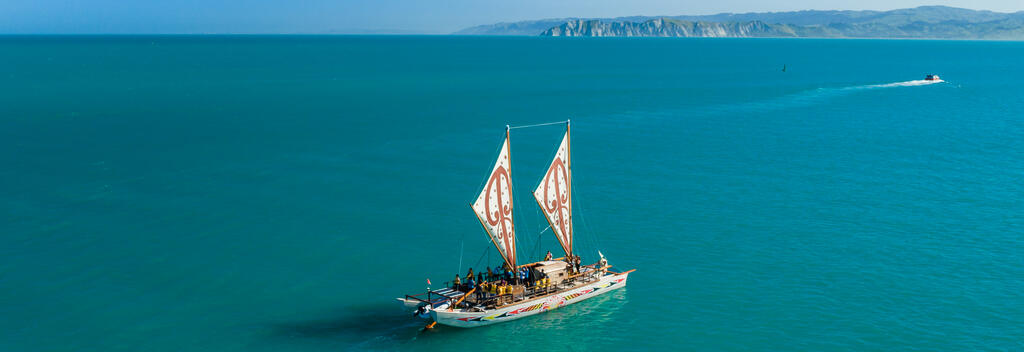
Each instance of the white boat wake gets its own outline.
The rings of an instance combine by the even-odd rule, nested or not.
[[[693,112],[709,114],[734,113],[741,111],[772,111],[817,105],[825,103],[829,100],[870,90],[905,87],[923,86],[946,82],[941,80],[912,80],[908,81],[840,87],[827,87],[811,89],[760,101],[754,101],[721,105],[709,106]]]
[[[913,80],[909,81],[897,82],[883,84],[865,85],[861,86],[849,87],[847,88],[856,89],[883,88],[898,87],[903,87],[918,86],[927,85],[945,82],[945,81],[937,79],[938,80]]]

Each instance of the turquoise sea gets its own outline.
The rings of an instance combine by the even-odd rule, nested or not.
[[[403,36],[8,36],[0,44],[0,351],[335,351],[339,350],[566,351],[667,350],[720,351],[909,351],[1024,350],[1024,42],[767,39],[655,39]],[[571,119],[578,247],[588,262],[601,250],[618,269],[636,269],[625,289],[539,316],[479,329],[438,328],[421,333],[423,322],[400,310],[394,298],[440,285],[458,272],[498,264],[498,257],[469,207],[496,158],[506,124],[522,125]],[[530,196],[564,131],[558,126],[511,130],[511,145],[521,259],[535,259],[558,246]],[[935,73],[947,82],[928,85],[901,84]]]

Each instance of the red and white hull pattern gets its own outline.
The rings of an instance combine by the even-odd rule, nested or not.
[[[466,328],[482,326],[509,321],[541,313],[585,300],[626,286],[628,272],[619,274],[607,274],[597,281],[571,290],[545,296],[496,309],[476,312],[465,311],[432,310],[431,314],[435,322],[445,325]]]

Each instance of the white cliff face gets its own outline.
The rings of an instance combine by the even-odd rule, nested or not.
[[[715,22],[697,22],[683,21],[660,18],[642,22],[604,22],[597,20],[573,20],[547,30],[541,34],[542,36],[605,37],[609,36],[632,37],[793,37],[797,35],[786,25],[769,25],[760,21],[723,23]]]
[[[908,38],[1024,40],[1024,12],[1002,13],[935,6],[924,6],[916,8],[885,11],[805,11],[664,17],[633,16],[630,21],[610,19],[579,20],[575,18],[549,19],[478,26],[461,31],[456,34],[576,36],[648,36],[671,37],[798,37],[821,38]]]

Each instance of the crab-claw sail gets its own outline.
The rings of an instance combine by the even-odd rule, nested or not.
[[[552,162],[543,179],[533,194],[548,221],[551,228],[567,255],[572,255],[573,243],[572,205],[571,190],[571,174],[569,149],[570,143],[568,128]]]
[[[516,246],[515,232],[512,214],[513,205],[510,172],[509,140],[507,128],[505,140],[498,158],[490,175],[484,187],[472,207],[484,228],[488,233],[502,257],[511,268],[515,268],[516,260]]]

